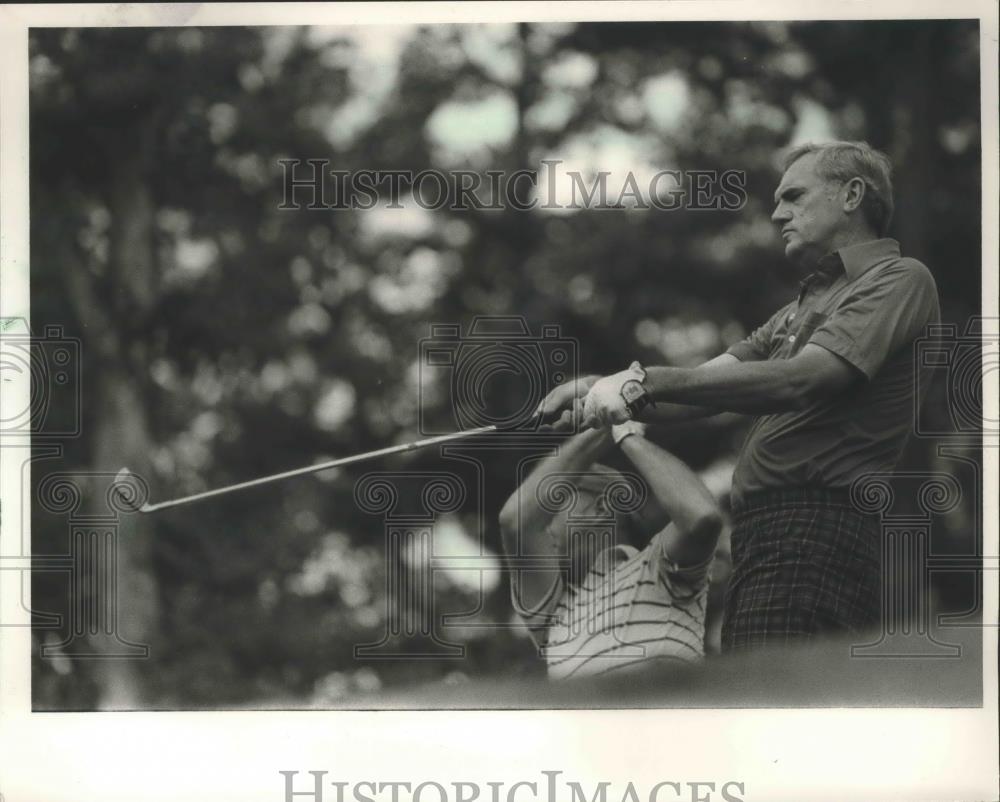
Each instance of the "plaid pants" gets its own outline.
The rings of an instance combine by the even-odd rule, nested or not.
[[[726,593],[721,645],[724,652],[767,646],[780,646],[822,635],[858,633],[871,629],[877,622],[880,610],[880,527],[878,519],[853,509],[846,492],[817,489],[792,489],[752,495],[736,508],[732,535],[733,573]]]

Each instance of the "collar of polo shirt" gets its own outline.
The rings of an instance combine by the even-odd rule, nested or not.
[[[841,248],[836,252],[839,256],[849,280],[855,280],[872,268],[889,259],[898,259],[900,255],[900,245],[895,239],[884,238],[864,242]]]
[[[826,281],[836,277],[842,270],[849,280],[853,282],[869,270],[886,260],[900,257],[900,245],[895,239],[883,238],[859,243],[841,248],[826,255],[819,260],[816,270],[804,279],[800,284],[804,288],[817,281]]]

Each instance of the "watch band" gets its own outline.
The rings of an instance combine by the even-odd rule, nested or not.
[[[646,377],[646,370],[635,360],[630,366],[629,370],[634,373],[635,377],[624,382],[620,391],[625,404],[626,410],[632,418],[648,406],[656,406],[643,383]]]

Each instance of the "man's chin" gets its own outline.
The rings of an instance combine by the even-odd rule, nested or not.
[[[815,248],[807,246],[806,244],[796,240],[789,240],[785,246],[785,255],[787,260],[799,270],[810,272],[814,269],[818,260],[818,255]]]
[[[803,271],[807,256],[800,244],[794,241],[790,241],[785,243],[785,255],[786,259],[778,262],[776,272],[782,280],[793,281],[800,279]]]

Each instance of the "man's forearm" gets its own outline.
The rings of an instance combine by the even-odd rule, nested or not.
[[[739,362],[711,367],[701,366],[694,368],[648,367],[644,385],[654,401],[702,407],[714,412],[725,411],[753,414],[768,414],[787,411],[799,408],[803,394],[799,379],[789,360]]]
[[[647,423],[672,424],[709,417],[720,414],[724,410],[703,406],[664,402],[652,407],[647,407],[639,414],[639,419]],[[729,364],[738,364],[738,358],[727,353],[723,353],[699,365],[699,368],[712,369]]]
[[[555,473],[584,472],[613,448],[613,442],[607,430],[602,428],[587,430],[569,439],[559,447],[558,453],[545,458],[538,464],[505,504],[500,514],[501,524],[506,528],[516,527],[524,531],[539,531],[551,521],[552,513],[542,509],[538,502],[537,494],[539,486],[547,477]]]
[[[692,405],[662,402],[652,406],[648,406],[637,415],[637,419],[645,423],[668,425],[712,416],[720,414],[722,410],[706,407]]]
[[[686,464],[670,453],[642,437],[628,437],[620,443],[622,451],[648,482],[652,491],[671,519],[682,531],[695,531],[706,518],[715,518],[719,515],[716,503],[705,485]]]

